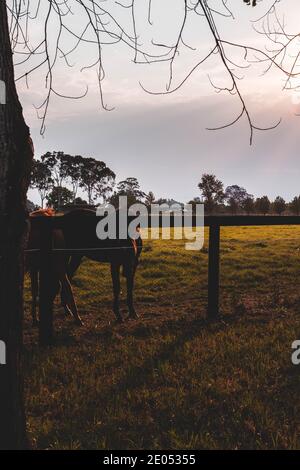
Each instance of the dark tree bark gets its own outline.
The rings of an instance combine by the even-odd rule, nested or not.
[[[23,398],[23,386],[21,360],[23,311],[23,251],[26,240],[27,224],[26,208],[25,204],[33,152],[28,128],[25,123],[15,87],[13,65],[7,18],[6,1],[0,0],[0,80],[6,84],[6,104],[0,104],[0,340],[6,343],[6,364],[0,366],[0,449],[21,449],[27,447]]]

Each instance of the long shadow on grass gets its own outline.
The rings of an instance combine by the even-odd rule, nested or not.
[[[79,439],[82,446],[86,448],[95,448],[99,446],[98,442],[105,442],[105,448],[152,448],[155,441],[162,449],[173,445],[168,434],[171,428],[175,428],[180,435],[185,431],[192,435],[204,429],[209,429],[212,435],[216,437],[219,445],[223,443],[220,433],[222,426],[219,417],[225,416],[234,434],[233,441],[242,443],[243,447],[256,448],[256,443],[250,431],[241,426],[241,421],[235,422],[232,418],[232,408],[219,400],[214,407],[199,410],[199,416],[193,414],[192,406],[178,411],[171,424],[168,410],[159,409],[156,414],[155,406],[152,411],[156,422],[143,422],[143,414],[147,411],[135,403],[132,415],[141,416],[133,422],[126,423],[126,415],[116,415],[114,409],[114,397],[120,403],[126,403],[130,406],[130,393],[142,386],[151,389],[153,385],[153,371],[165,363],[175,359],[183,352],[186,343],[194,339],[201,333],[215,333],[228,327],[234,322],[238,320],[236,316],[226,316],[226,324],[222,321],[211,324],[195,315],[191,318],[169,319],[160,326],[159,331],[154,330],[139,322],[128,331],[124,330],[122,335],[147,338],[147,334],[152,337],[156,334],[162,338],[166,332],[171,338],[167,343],[162,344],[154,354],[149,353],[138,366],[129,366],[122,377],[114,384],[103,388],[98,394],[87,400],[82,408],[74,410],[70,416],[66,415],[59,428],[60,441],[64,441],[66,436],[72,435],[75,439]],[[111,409],[111,419],[105,418],[101,427],[93,430],[92,435],[88,435],[84,430],[93,428],[93,421],[96,410],[100,405],[102,409]],[[110,328],[110,336],[106,337],[108,330],[89,334],[89,338],[97,339],[101,336],[104,348],[114,341],[113,334],[114,330]],[[210,443],[203,442],[202,438],[193,445],[208,448]],[[43,436],[47,447],[49,437]],[[232,445],[224,442],[224,447]]]
[[[118,401],[123,400],[130,391],[133,391],[141,386],[149,385],[149,389],[153,378],[153,371],[167,361],[178,356],[182,352],[187,341],[190,341],[197,337],[202,330],[213,331],[217,331],[221,328],[224,328],[224,324],[220,323],[211,324],[204,319],[194,318],[190,319],[180,319],[172,322],[172,326],[169,321],[159,330],[159,335],[163,336],[164,330],[170,335],[175,335],[174,340],[162,345],[156,353],[151,356],[150,352],[139,366],[130,367],[126,374],[116,383],[103,389],[100,397],[99,395],[92,401],[85,402],[85,409],[81,409],[72,414],[72,427],[74,430],[82,428],[82,417],[86,416],[86,426],[88,427],[96,408],[101,403],[102,408],[112,405],[111,400],[114,397],[118,397]],[[118,445],[125,449],[126,435],[122,434],[114,424],[114,420],[110,423],[104,424],[101,430],[98,431],[99,435],[108,439],[107,443],[110,448],[118,448]],[[143,436],[144,439],[150,438],[155,426],[149,423],[138,424],[138,421],[135,425],[134,434]],[[70,426],[67,421],[63,426],[60,426],[59,435],[64,436],[70,434]],[[135,336],[133,331],[130,336]],[[138,429],[140,425],[142,429]],[[85,445],[90,445],[86,442]]]

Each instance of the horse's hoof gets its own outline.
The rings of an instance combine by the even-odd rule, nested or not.
[[[84,324],[81,319],[75,319],[75,323],[76,325],[82,327],[80,326],[84,326]]]

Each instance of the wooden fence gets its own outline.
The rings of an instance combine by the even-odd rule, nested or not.
[[[217,320],[219,313],[219,298],[220,284],[219,280],[220,264],[220,232],[222,226],[267,226],[290,225],[300,225],[300,216],[229,216],[222,215],[218,216],[206,216],[204,219],[204,226],[209,227],[208,274],[208,297],[207,318],[211,320]],[[52,256],[55,251],[52,245],[52,235],[54,229],[63,229],[65,221],[63,217],[56,216],[52,217],[39,217],[31,219],[32,226],[39,229],[41,234],[40,255],[40,276],[39,299],[39,314],[40,318],[39,331],[39,340],[41,345],[48,345],[52,343],[54,331],[53,328],[53,303],[49,294],[49,286],[51,282],[51,274],[50,269]],[[100,219],[99,217],[86,217],[79,215],[75,219],[78,230],[96,230],[96,226]],[[79,254],[85,255],[96,248],[101,251],[101,248],[89,246],[74,250],[71,249],[65,250],[68,255]],[[179,218],[183,216],[170,216],[170,227],[178,226]],[[196,218],[193,217],[192,226],[196,227]],[[162,219],[160,216],[159,226],[162,227]],[[128,217],[129,223],[134,217]],[[149,216],[149,227],[151,227],[151,220]]]

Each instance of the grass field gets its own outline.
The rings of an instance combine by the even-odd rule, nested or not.
[[[85,326],[78,329],[69,318],[65,318],[58,304],[55,309],[56,345],[48,350],[38,350],[37,332],[31,328],[30,319],[28,280],[26,286],[25,354],[26,400],[29,433],[34,447],[56,449],[220,449],[271,448],[300,449],[300,368],[291,364],[291,343],[300,336],[300,227],[255,227],[223,228],[221,234],[221,297],[222,317],[219,322],[208,324],[205,319],[207,287],[207,247],[200,252],[185,251],[183,241],[146,241],[137,275],[135,298],[140,319],[116,326],[111,309],[112,290],[108,266],[86,261],[80,268],[74,281],[76,298]]]

